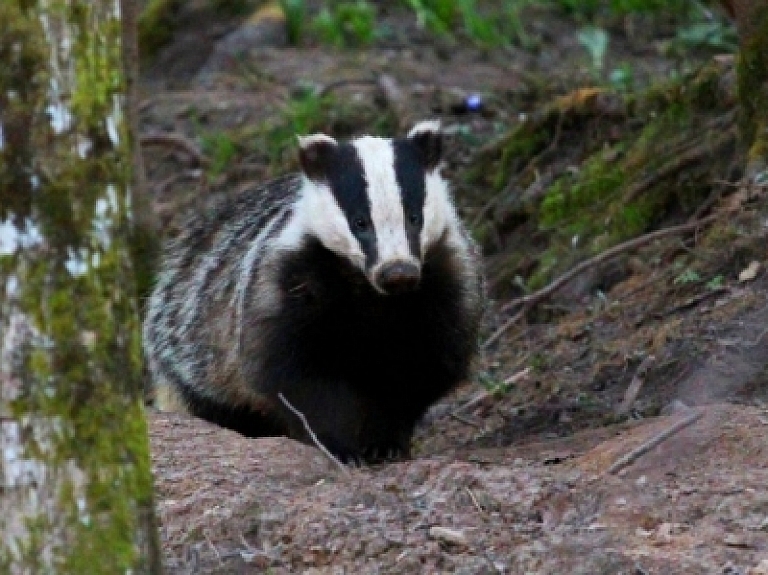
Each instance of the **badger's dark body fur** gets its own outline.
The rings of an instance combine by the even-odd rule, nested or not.
[[[475,349],[481,306],[481,287],[473,247],[462,229],[445,232],[423,250],[418,288],[394,295],[382,294],[351,260],[327,248],[320,239],[307,234],[288,248],[276,246],[292,219],[303,186],[300,176],[279,179],[227,202],[190,224],[182,236],[168,247],[161,277],[151,301],[145,326],[145,347],[157,386],[173,391],[191,413],[249,436],[288,435],[301,440],[309,439],[300,420],[281,403],[278,393],[303,414],[321,443],[343,458],[378,458],[392,452],[407,453],[414,425],[429,406],[466,378]]]

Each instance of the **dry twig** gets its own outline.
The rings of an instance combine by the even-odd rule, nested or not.
[[[704,416],[704,411],[696,411],[684,419],[679,421],[675,424],[652,438],[616,461],[607,471],[608,474],[616,474],[659,445],[683,429],[693,424]]]
[[[300,419],[306,431],[316,446],[332,461],[341,469],[343,473],[348,474],[349,470],[321,443],[310,426],[304,414],[297,409],[284,397],[282,393],[278,393],[278,397],[285,406]]]
[[[206,533],[204,533],[204,535],[205,539],[209,546],[213,551],[220,565],[223,566],[224,564],[223,558],[217,548]]]
[[[478,429],[482,429],[482,425],[472,421],[465,417],[455,412],[449,412],[449,416],[464,424],[474,427]]]
[[[503,385],[508,386],[513,385],[526,378],[527,378],[531,371],[531,367],[530,366],[508,377],[503,380]]]
[[[476,508],[481,514],[484,513],[484,509],[482,507],[479,503],[476,497],[472,491],[469,487],[465,487],[465,489],[471,500]]]
[[[491,395],[489,392],[484,390],[475,395],[462,405],[456,409],[454,413],[459,413],[469,409],[475,406],[483,401]]]
[[[140,144],[143,146],[165,146],[178,149],[190,157],[193,162],[201,166],[207,166],[209,161],[199,149],[196,144],[179,134],[165,133],[153,133],[140,136]]]
[[[366,78],[350,78],[342,79],[331,82],[319,89],[317,95],[321,98],[335,90],[342,87],[360,85],[377,85],[379,81],[374,77],[368,77]]]
[[[616,409],[616,415],[621,416],[628,414],[638,395],[644,383],[645,377],[651,366],[655,361],[655,357],[649,354],[641,363],[637,369],[633,378],[625,393],[623,400]]]
[[[727,212],[722,212],[701,219],[697,221],[655,231],[620,244],[582,262],[543,288],[531,294],[514,300],[501,307],[501,313],[519,308],[518,312],[510,318],[489,337],[483,345],[485,349],[491,345],[535,305],[546,299],[578,275],[590,268],[605,262],[625,252],[641,247],[658,239],[691,231],[720,217]]]
[[[410,101],[406,97],[394,77],[388,74],[381,74],[378,79],[377,84],[377,89],[381,99],[392,112],[399,127],[404,128],[404,124],[408,116]]]

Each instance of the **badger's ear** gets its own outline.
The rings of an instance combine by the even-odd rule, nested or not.
[[[299,146],[299,158],[302,169],[305,175],[310,179],[314,181],[323,181],[327,179],[327,170],[330,160],[338,145],[335,139],[323,134],[315,134],[306,136],[298,136]]]
[[[419,151],[426,170],[434,170],[438,165],[442,157],[442,134],[439,120],[429,120],[417,123],[408,134],[408,139],[414,143]]]

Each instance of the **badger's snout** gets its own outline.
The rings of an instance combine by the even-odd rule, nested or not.
[[[413,290],[418,286],[420,279],[420,270],[418,266],[412,263],[400,261],[385,264],[376,272],[374,280],[378,288],[386,294],[391,295],[408,292]]]

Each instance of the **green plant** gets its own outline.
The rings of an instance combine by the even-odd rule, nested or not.
[[[611,13],[615,15],[621,16],[632,13],[644,13],[655,12],[663,10],[668,12],[686,13],[690,8],[691,3],[687,1],[651,0],[610,0],[608,7]]]
[[[621,17],[634,13],[649,13],[662,12],[666,14],[681,15],[687,14],[694,8],[694,3],[686,0],[676,0],[672,1],[666,0],[551,0],[554,4],[567,13],[589,21],[593,20],[598,14],[617,17]]]
[[[582,392],[577,395],[577,400],[580,406],[583,408],[597,407],[602,404],[591,394]]]
[[[690,269],[686,269],[673,280],[674,285],[686,285],[699,282],[701,279],[699,273],[694,270]]]
[[[357,0],[353,2],[334,2],[330,7],[325,5],[313,22],[313,26],[323,41],[341,47],[355,45],[365,45],[371,43],[376,34],[376,8],[365,0]]]
[[[447,34],[453,27],[456,17],[456,6],[454,0],[405,0],[406,5],[412,9],[416,16],[417,24],[420,28],[424,28],[434,33],[441,34]]]
[[[289,44],[294,45],[299,45],[303,37],[307,16],[306,4],[305,0],[280,0],[280,6],[285,16],[286,28],[286,32]]]
[[[215,131],[202,134],[201,139],[202,150],[211,161],[209,169],[210,175],[215,176],[221,174],[231,162],[238,152],[238,147],[235,141],[231,135],[222,131]]]
[[[534,42],[526,32],[524,24],[525,19],[522,13],[523,9],[528,5],[535,4],[538,0],[518,0],[510,2],[504,2],[504,19],[502,29],[503,35],[510,41],[515,41],[525,48],[533,48]]]
[[[532,355],[530,358],[528,363],[530,368],[535,372],[542,372],[546,370],[550,364],[550,359],[549,355],[543,352],[539,352]]]
[[[626,175],[622,166],[608,162],[600,155],[596,155],[585,162],[580,173],[576,176],[565,174],[551,186],[542,203],[540,213],[540,221],[544,229],[560,228],[567,231],[568,235],[581,234],[588,230],[593,230],[595,226],[604,227],[603,223],[595,222],[591,210],[615,198],[621,191]],[[625,206],[624,210],[633,221],[636,215],[630,211],[631,206]],[[621,221],[622,228],[630,222]],[[616,147],[617,153],[622,148]],[[574,221],[574,215],[579,215]]]
[[[725,279],[723,275],[718,275],[709,280],[706,284],[706,288],[710,290],[715,290],[720,288],[724,286]]]
[[[452,34],[460,26],[469,39],[482,46],[496,46],[516,41],[525,46],[531,46],[531,40],[525,32],[522,12],[523,8],[542,0],[508,0],[497,4],[486,13],[480,10],[476,0],[402,0],[415,13],[418,26],[436,34],[445,35]]]
[[[311,85],[307,85],[302,90],[295,93],[281,108],[270,115],[270,119],[256,127],[251,133],[256,140],[253,144],[254,149],[267,154],[268,175],[277,175],[291,169],[296,168],[297,154],[297,136],[323,132],[343,140],[362,133],[374,135],[392,134],[396,127],[396,117],[392,111],[383,111],[375,104],[350,97],[336,97],[332,94],[323,94]]]
[[[738,46],[738,39],[734,28],[719,21],[708,21],[691,24],[678,30],[676,38],[676,43],[684,47],[691,48],[707,47],[719,50],[724,50],[730,52],[735,52]]]
[[[331,98],[327,96],[323,97],[319,95],[312,89],[308,89],[293,98],[283,107],[281,116],[276,123],[268,127],[264,137],[266,141],[265,146],[269,155],[270,165],[279,166],[284,163],[284,157],[289,150],[294,150],[296,143],[296,136],[310,134],[323,128],[322,124],[323,118],[327,116],[327,110],[331,104]]]
[[[620,66],[612,70],[609,75],[609,81],[612,87],[618,90],[626,92],[631,92],[633,89],[635,84],[634,71],[632,65],[628,63],[622,63]]]
[[[456,4],[461,17],[464,29],[467,35],[477,43],[490,46],[502,44],[504,39],[499,29],[490,18],[486,18],[478,11],[475,0],[457,0]]]
[[[479,373],[477,377],[478,383],[493,395],[498,397],[507,394],[510,390],[512,386],[510,385],[506,385],[503,380],[500,379],[496,376],[484,370],[483,372]]]
[[[579,31],[578,36],[578,41],[586,50],[590,57],[592,74],[596,78],[601,77],[604,67],[604,63],[609,41],[609,37],[606,31],[601,28],[591,26],[586,27]]]

